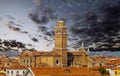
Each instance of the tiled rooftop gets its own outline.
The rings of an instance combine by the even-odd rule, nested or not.
[[[53,76],[101,76],[100,72],[96,70],[92,70],[88,68],[31,68],[33,72],[35,75],[36,76],[48,76],[46,75]]]
[[[27,67],[23,65],[18,65],[20,64],[16,65],[13,65],[5,69],[27,69]]]

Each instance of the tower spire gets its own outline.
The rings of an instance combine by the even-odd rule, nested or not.
[[[84,44],[84,41],[82,41],[81,47],[81,51],[86,52]]]
[[[82,45],[81,48],[84,49],[84,41],[82,41]]]
[[[90,51],[89,47],[88,46],[87,52],[89,55]]]

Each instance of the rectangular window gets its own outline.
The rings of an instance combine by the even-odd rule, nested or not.
[[[23,70],[23,75],[25,73]]]
[[[13,74],[13,71],[11,71],[11,74]]]
[[[19,74],[19,71],[15,72],[18,74]]]
[[[25,64],[25,60],[24,58],[24,62]]]
[[[115,71],[115,75],[117,75],[117,71]]]

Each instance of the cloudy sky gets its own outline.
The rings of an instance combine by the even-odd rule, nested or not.
[[[112,48],[117,47],[115,48],[120,48],[120,0],[0,0],[0,39],[5,40],[14,40],[22,42],[29,48],[35,48],[39,50],[52,50],[54,46],[54,26],[56,25],[56,21],[60,20],[64,20],[66,23],[68,30],[68,48],[77,48],[81,46],[81,41],[84,41],[86,46],[92,46],[100,48],[103,47],[108,48]]]

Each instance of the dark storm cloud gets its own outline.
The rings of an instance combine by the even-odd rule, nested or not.
[[[82,23],[75,23],[73,27],[71,27],[71,30],[74,34],[75,35],[83,34],[83,36],[88,37],[83,39],[85,39],[90,40],[97,43],[98,42],[99,42],[108,43],[104,45],[103,43],[103,45],[101,44],[100,46],[104,46],[109,47],[109,48],[114,46],[116,42],[117,43],[119,43],[114,41],[114,40],[115,39],[110,37],[115,36],[117,37],[118,35],[118,33],[120,29],[120,3],[119,3],[115,5],[110,5],[100,6],[98,9],[97,13],[95,12],[89,12],[84,15],[84,19]],[[87,38],[91,37],[90,39]]]
[[[39,42],[37,38],[33,37],[33,38],[30,39],[35,42]]]
[[[43,16],[39,17],[36,13],[33,13],[29,14],[29,16],[34,22],[42,24],[45,24],[49,22],[49,19],[45,16]]]
[[[82,16],[78,14],[73,14],[71,17],[72,20],[74,21],[78,21],[83,18],[82,17]]]
[[[46,36],[42,38],[44,38],[44,40],[49,41],[49,40]]]
[[[14,31],[16,31],[24,34],[28,34],[28,32],[26,31],[22,31],[19,27],[23,26],[19,24],[18,24],[13,21],[9,21],[8,28]],[[15,25],[15,26],[11,26],[11,25]],[[16,25],[18,27],[15,27]]]
[[[27,46],[34,47],[36,45],[31,44],[27,44]]]
[[[20,33],[27,34],[29,33],[27,31],[23,31]]]
[[[22,30],[18,27],[15,27],[10,25],[9,23],[8,25],[7,25],[10,30],[16,31],[20,32]]]
[[[31,35],[29,35],[29,38],[34,42],[39,42],[39,40],[35,37],[34,37]]]
[[[51,21],[55,21],[62,19],[66,20],[66,22],[69,27],[67,27],[69,30],[69,40],[74,41],[73,43],[75,47],[80,45],[82,40],[86,42],[88,44],[92,44],[93,42],[99,45],[100,46],[105,43],[105,46],[110,47],[112,47],[118,43],[119,39],[115,43],[115,38],[112,38],[114,35],[117,39],[119,34],[120,36],[120,33],[118,33],[120,29],[120,1],[118,0],[35,0],[36,4],[36,8],[33,12],[29,14],[30,19],[40,25],[38,26],[39,28],[44,34],[50,36],[55,34],[53,33],[51,34],[50,28],[48,27],[52,25],[46,26],[45,24],[49,23]],[[43,25],[45,26],[40,26]],[[50,31],[48,31],[49,29]]]
[[[13,26],[11,25],[15,23],[11,21],[10,23],[4,25],[11,30],[21,33],[25,34],[29,34],[28,33],[27,31],[22,31],[21,28]]]
[[[3,51],[7,51],[5,50],[9,51],[13,49],[14,47],[19,48],[25,48],[25,44],[21,42],[14,40],[4,40],[0,39],[0,50]],[[4,45],[4,46],[3,47],[3,45]]]
[[[83,4],[84,6],[88,3],[90,2],[87,0],[82,1],[84,0],[75,0],[77,1],[71,0],[34,0],[36,4],[36,8],[33,12],[29,14],[29,17],[35,22],[39,24],[45,24],[49,22],[51,20],[58,20],[62,19],[67,20],[71,20],[73,18],[75,20],[80,18],[81,17],[80,14],[81,10],[79,10]]]
[[[52,30],[48,30],[47,26],[39,26],[38,29],[39,27],[38,32],[42,32],[44,35],[48,36],[53,37],[54,33],[54,31]]]
[[[29,14],[30,19],[35,22],[39,24],[46,24],[50,21],[48,20],[53,20],[57,18],[56,14],[53,12],[55,12],[53,8],[49,7],[49,5],[43,3],[45,2],[43,0],[39,1],[41,0],[35,0],[36,5],[37,3],[35,11],[33,11],[33,12]],[[47,3],[50,4],[51,6],[51,3]],[[48,0],[48,2],[49,2],[49,1]],[[53,6],[53,5],[52,4],[52,6]]]
[[[45,26],[39,26],[39,31],[44,32],[46,32],[48,28]]]
[[[54,31],[46,31],[46,35],[52,37],[54,36]]]
[[[22,42],[18,42],[15,40],[10,40],[9,43],[11,47],[16,47],[21,48],[25,48],[25,44],[21,43]]]

